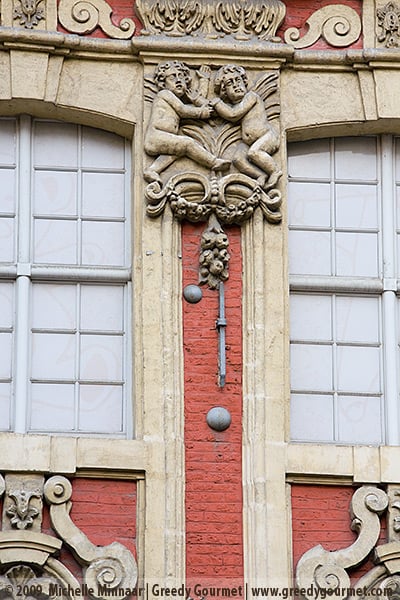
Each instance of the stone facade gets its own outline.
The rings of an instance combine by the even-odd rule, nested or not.
[[[3,0],[1,10],[0,43],[0,116],[23,114],[81,124],[113,132],[130,140],[133,159],[131,197],[133,232],[132,406],[134,436],[124,439],[0,432],[0,471],[4,485],[3,525],[0,540],[1,585],[17,586],[22,578],[40,585],[53,576],[65,588],[72,581],[98,589],[91,578],[92,567],[123,566],[117,589],[143,588],[154,595],[158,586],[173,588],[186,584],[195,596],[214,586],[225,586],[243,596],[244,585],[292,587],[298,560],[298,586],[320,585],[315,574],[320,556],[346,572],[365,561],[365,572],[382,569],[370,586],[383,583],[383,569],[397,577],[396,553],[388,558],[378,515],[394,512],[400,450],[397,446],[333,445],[290,443],[289,422],[287,143],[331,136],[400,134],[400,111],[397,94],[400,5],[372,0],[354,0],[345,3],[268,0],[226,1],[140,0],[135,3]],[[358,539],[349,557],[342,558],[354,539],[345,524],[353,486],[359,490],[354,506],[365,491],[383,501],[375,511],[363,506]],[[233,424],[225,431],[215,431],[206,424],[207,412],[216,405],[229,409]],[[182,298],[186,285],[201,285],[202,299],[195,305]],[[378,553],[375,568],[366,560],[375,547]],[[328,535],[307,525],[324,522]],[[61,492],[55,496],[45,491],[58,482]],[[334,547],[310,550],[327,539]],[[226,303],[221,317],[221,288]],[[221,346],[221,327],[227,336]]]

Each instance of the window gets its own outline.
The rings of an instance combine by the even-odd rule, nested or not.
[[[289,153],[289,256],[291,279],[291,435],[293,440],[302,441],[379,444],[396,444],[400,442],[398,409],[399,397],[399,306],[398,295],[400,236],[400,138],[378,137],[328,139],[290,144]]]
[[[19,119],[0,119],[0,355],[0,431],[81,433],[125,436],[129,434],[129,332],[130,274],[129,212],[129,146],[125,140],[111,133],[71,124],[31,119],[25,115]]]

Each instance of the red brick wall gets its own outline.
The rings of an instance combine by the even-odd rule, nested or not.
[[[225,582],[225,585],[236,586],[242,584],[243,570],[242,531],[241,436],[242,395],[241,384],[242,343],[241,310],[241,253],[239,228],[231,228],[227,231],[230,242],[230,278],[225,284],[226,312],[227,323],[226,336],[227,377],[225,388],[219,388],[217,384],[218,362],[218,339],[215,323],[218,313],[218,293],[203,286],[203,299],[197,304],[183,303],[185,383],[186,502],[187,579],[189,587],[198,582],[205,585]],[[197,284],[200,238],[205,225],[183,224],[182,243],[184,285]],[[209,428],[206,422],[207,411],[214,406],[223,406],[231,412],[232,424],[225,432],[218,433]]]
[[[350,502],[356,488],[348,486],[296,485],[291,485],[292,515],[293,561],[294,570],[300,558],[306,551],[319,544],[326,550],[330,551],[339,550],[352,544],[358,535],[350,529],[351,522],[350,515]],[[372,562],[366,560],[366,563],[357,568],[351,575],[352,581],[356,581],[373,566]],[[384,516],[381,520],[381,537],[379,543],[384,543],[386,539],[386,529]]]
[[[75,478],[72,482],[73,488],[71,518],[74,523],[89,539],[95,545],[107,545],[115,541],[124,545],[136,556],[136,482],[132,481],[109,480],[85,478]],[[71,571],[82,584],[82,570],[69,551],[63,546],[60,559]],[[51,535],[56,536],[51,527],[48,507],[46,506],[43,512],[43,521],[42,532]]]
[[[306,21],[313,13],[324,6],[336,4],[344,4],[354,9],[361,17],[362,13],[362,0],[348,0],[342,3],[332,0],[286,0],[285,3],[287,8],[286,13],[286,17],[280,29],[277,33],[283,38],[283,34],[289,27],[297,27],[300,31],[300,37],[301,39],[308,30]],[[332,49],[332,47],[320,38],[313,46],[306,49]],[[358,41],[351,46],[353,48],[363,48],[362,34]]]

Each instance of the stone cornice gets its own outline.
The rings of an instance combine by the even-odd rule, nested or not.
[[[239,56],[242,63],[256,66],[262,63],[265,68],[265,62],[276,63],[275,68],[280,65],[298,68],[330,68],[341,67],[358,69],[362,66],[384,68],[395,68],[400,62],[400,55],[398,49],[384,48],[377,48],[337,50],[296,50],[287,44],[252,41],[244,45],[227,40],[201,40],[174,38],[164,36],[136,37],[131,40],[114,40],[99,38],[92,38],[58,32],[35,31],[8,27],[0,27],[0,48],[4,50],[15,49],[27,50],[72,56],[84,55],[88,58],[100,58],[107,55],[107,59],[118,61],[123,60],[156,63],[163,57],[169,56],[195,62],[204,60],[204,57],[212,55],[219,64]]]

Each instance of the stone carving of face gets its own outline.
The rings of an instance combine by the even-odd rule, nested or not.
[[[246,94],[247,90],[245,83],[242,76],[238,73],[232,73],[225,76],[224,79],[224,93],[226,98],[233,104],[240,102]]]
[[[176,96],[181,97],[185,95],[187,91],[187,86],[186,79],[184,73],[179,70],[175,68],[171,68],[166,72],[164,82],[165,88],[173,92]]]

